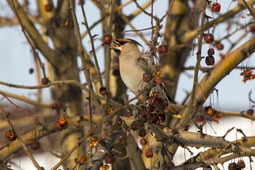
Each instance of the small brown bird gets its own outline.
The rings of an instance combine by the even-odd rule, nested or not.
[[[120,74],[123,81],[127,88],[136,95],[138,95],[148,86],[150,81],[144,81],[144,76],[146,76],[145,73],[149,76],[151,75],[153,79],[153,77],[156,73],[158,71],[155,65],[151,62],[150,58],[146,54],[142,54],[139,49],[138,46],[139,44],[141,47],[141,44],[134,40],[125,38],[114,40],[115,44],[115,46],[111,48],[114,49],[119,56],[119,60]],[[156,91],[163,95],[168,99],[169,103],[175,103],[174,101],[167,90],[164,85],[164,83],[158,83],[154,88],[153,86],[152,91]],[[167,111],[168,110],[174,114],[174,116],[179,118],[181,117],[174,107],[169,104],[167,107]],[[148,94],[147,90],[141,95],[137,97],[141,100],[145,99],[144,95]]]

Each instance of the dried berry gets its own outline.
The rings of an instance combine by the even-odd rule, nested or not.
[[[147,144],[147,140],[145,138],[141,138],[140,141],[139,141],[142,146],[146,145]]]
[[[160,45],[158,48],[158,52],[160,55],[167,54],[168,50],[168,49],[167,45]]]
[[[12,141],[16,140],[17,136],[16,134],[13,130],[10,130],[6,131],[6,135],[5,133],[6,138],[10,141]]]
[[[138,132],[138,135],[141,137],[145,137],[146,133],[146,130],[144,128],[140,128]]]
[[[41,146],[39,142],[35,139],[31,138],[32,139],[28,139],[27,143],[31,148],[33,150],[38,150]]]
[[[108,154],[107,156],[106,154],[105,161],[106,164],[111,164],[115,162],[115,159],[113,154]]]
[[[238,170],[238,165],[237,164],[233,162],[234,163],[230,163],[228,166],[228,170]]]
[[[60,109],[62,106],[62,102],[58,100],[55,100],[57,101],[53,102],[51,106],[53,110],[54,109],[55,110],[56,109]]]
[[[248,109],[246,112],[247,115],[251,115],[251,117],[254,113],[254,110],[252,109]]]
[[[215,61],[214,57],[212,56],[207,56],[205,59],[206,66],[207,65],[209,66],[214,65]]]
[[[151,73],[149,72],[145,72],[143,75],[143,81],[148,83],[149,82],[151,81],[153,77]]]
[[[46,85],[50,82],[48,78],[46,77],[45,77],[41,79],[42,84],[45,85]]]
[[[51,12],[53,8],[53,7],[51,3],[48,3],[44,5],[45,11],[47,12]]]
[[[215,46],[218,51],[219,49],[219,51],[224,49],[224,45],[220,42],[217,42],[213,45]]]
[[[215,50],[213,48],[209,48],[207,52],[208,56],[213,56],[215,54]]]
[[[149,150],[148,148],[145,152],[145,156],[148,158],[152,158],[153,156],[153,150],[149,148]]]
[[[102,87],[99,89],[99,93],[103,96],[107,95],[108,92],[106,87]]]

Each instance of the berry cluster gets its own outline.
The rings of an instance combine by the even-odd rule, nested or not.
[[[242,80],[245,84],[246,82],[246,81],[255,79],[255,74],[251,71],[253,70],[248,69],[244,69],[246,70],[242,70],[244,71],[239,74],[242,76],[243,76],[243,80]]]

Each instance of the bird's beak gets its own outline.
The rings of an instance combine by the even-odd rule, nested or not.
[[[110,49],[112,49],[116,52],[120,52],[121,50],[121,46],[120,42],[116,41],[118,40],[113,40],[114,44],[114,46],[111,46]]]

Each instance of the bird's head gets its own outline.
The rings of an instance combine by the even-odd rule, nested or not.
[[[132,52],[138,50],[138,46],[143,46],[140,43],[132,39],[126,38],[121,38],[117,39],[113,41],[115,45],[112,47],[111,48],[118,54],[123,54],[128,52]]]

